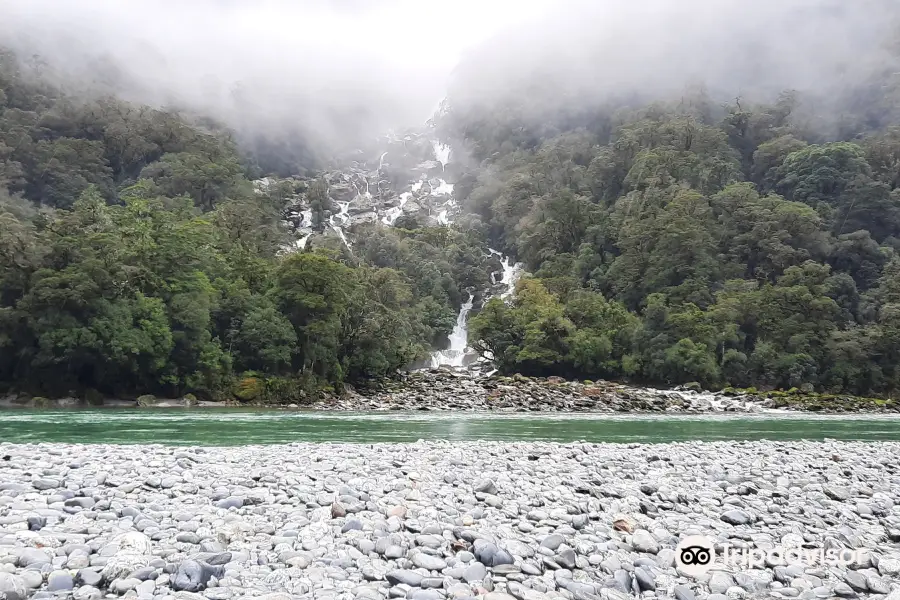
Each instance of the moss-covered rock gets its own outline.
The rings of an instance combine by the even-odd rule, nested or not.
[[[198,404],[198,400],[195,395],[191,393],[188,393],[183,396],[183,399],[185,406],[195,406]]]
[[[294,378],[272,377],[265,380],[265,394],[264,399],[267,404],[287,405],[290,404],[301,404],[307,402],[309,395],[304,389],[305,384],[302,380]]]
[[[249,402],[261,398],[265,392],[266,387],[264,380],[258,377],[244,377],[236,382],[233,391],[236,398],[243,402]]]
[[[157,400],[155,396],[151,394],[145,394],[147,395],[142,395],[137,398],[137,407],[149,407],[155,405]]]
[[[684,384],[684,388],[688,390],[698,392],[702,391],[702,387],[699,382],[691,382]]]
[[[896,411],[900,410],[900,404],[888,399],[860,397],[825,393],[805,392],[801,389],[793,388],[786,391],[770,391],[765,394],[769,401],[769,405],[774,408],[783,408],[802,411],[838,413],[853,412],[875,412]]]
[[[45,397],[35,396],[28,402],[29,406],[36,408],[48,408],[51,404],[51,400]]]

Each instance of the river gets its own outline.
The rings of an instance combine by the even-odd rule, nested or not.
[[[695,440],[820,440],[827,439],[869,441],[900,440],[900,418],[893,416],[859,415],[847,416],[796,414],[621,415],[547,414],[423,413],[419,412],[361,413],[200,408],[196,409],[118,409],[12,410],[0,412],[0,441],[20,443],[36,442],[95,443],[153,443],[183,445],[232,445],[285,443],[306,441],[370,443],[427,440],[570,441],[655,443]]]

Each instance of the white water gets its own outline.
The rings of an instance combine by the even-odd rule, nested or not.
[[[442,179],[438,179],[439,185],[432,188],[432,195],[452,195],[454,190],[454,185],[449,183]]]
[[[410,192],[405,192],[399,195],[400,202],[398,206],[390,208],[382,219],[383,223],[389,226],[393,226],[394,222],[403,214],[403,208],[413,194]]]
[[[461,306],[455,326],[450,336],[450,345],[447,349],[434,352],[431,358],[431,367],[449,366],[454,367],[463,367],[468,350],[468,328],[467,317],[473,306],[473,297],[470,293],[469,300]],[[501,283],[505,288],[500,294],[500,298],[505,300],[514,292],[516,284],[522,273],[523,263],[514,263],[512,259],[504,256],[500,252],[489,248],[490,253],[501,257],[502,271],[498,282],[496,273],[491,273],[491,280],[493,284]],[[440,224],[445,226],[450,224],[449,209],[455,207],[455,202],[452,197],[454,186],[443,179],[438,179],[439,184],[436,188],[432,185],[432,195],[450,195],[450,199],[438,214],[437,219]],[[450,155],[450,148],[435,141],[433,146],[437,160],[445,167]],[[417,187],[413,185],[413,190],[416,191]],[[421,187],[421,180],[417,185]]]
[[[493,249],[489,249],[491,254],[501,257],[502,271],[501,277],[499,283],[505,286],[506,289],[502,292],[499,297],[504,300],[510,296],[515,290],[515,286],[521,275],[524,267],[523,263],[513,263],[512,258],[505,257],[498,251]],[[492,273],[491,278],[493,283],[498,283],[496,280],[496,275]]]
[[[462,306],[458,316],[456,324],[449,337],[450,345],[448,349],[436,352],[432,355],[431,364],[432,367],[438,367],[444,365],[454,367],[462,367],[463,365],[468,344],[467,318],[469,311],[473,308],[474,295],[470,293],[468,300]]]
[[[449,337],[449,348],[432,353],[431,362],[432,367],[448,366],[453,367],[463,367],[468,344],[468,314],[473,307],[474,297],[470,292],[469,299],[461,307],[457,317],[456,324]],[[441,163],[443,170],[449,160],[450,148],[434,140],[433,147],[436,159]],[[448,194],[452,197],[453,186],[439,178],[439,185],[436,189],[429,181],[432,195]],[[447,208],[439,212],[437,219],[441,225],[450,225]],[[413,191],[418,191],[422,187],[427,176],[423,175],[422,179],[413,186]]]
[[[338,202],[340,209],[339,213],[330,217],[329,222],[333,230],[337,232],[341,239],[348,249],[351,249],[351,245],[346,236],[342,228],[348,223],[350,218],[348,213],[350,204],[349,200],[348,202]]]
[[[436,158],[442,165],[442,170],[445,170],[446,164],[448,164],[451,150],[449,146],[440,143],[439,141],[435,140],[433,143],[433,147]]]
[[[785,414],[791,412],[785,409],[764,408],[742,396],[729,397],[706,391],[695,391],[676,389],[659,392],[669,398],[676,398],[681,400],[688,406],[703,410],[718,412],[757,413]]]
[[[405,205],[412,199],[419,199],[426,182],[430,185],[426,197],[448,197],[442,203],[431,201],[433,207],[435,203],[440,207],[436,218],[439,224],[446,226],[450,225],[458,211],[453,195],[455,187],[442,178],[431,180],[423,172],[421,179],[412,184],[410,190],[399,195],[399,205],[387,210],[381,221],[391,227],[403,213]],[[468,316],[474,305],[474,294],[470,293],[468,299],[461,307],[454,327],[449,337],[449,348],[432,353],[431,363],[432,367],[444,366],[461,367],[465,365],[467,354],[473,354],[468,345]],[[504,286],[498,296],[504,300],[511,295],[522,272],[522,264],[514,262],[497,251],[490,248],[491,254],[500,256],[503,270],[491,274],[491,284]],[[353,250],[344,230],[351,222],[349,211],[352,201],[334,202],[339,208],[339,212],[329,217],[329,225],[339,236],[344,245]],[[297,251],[305,248],[312,234],[312,211],[307,209],[300,212],[303,218],[300,228],[303,234],[292,246],[285,247],[285,251]],[[362,198],[372,199],[368,176],[359,175],[365,182],[365,191],[361,190],[356,177],[344,174],[343,179],[352,184],[356,192],[355,200]],[[451,153],[450,147],[434,141],[432,145],[435,156],[444,169],[449,162]],[[257,190],[266,189],[270,182],[266,180],[259,180]],[[382,170],[387,151],[379,157],[378,171]]]

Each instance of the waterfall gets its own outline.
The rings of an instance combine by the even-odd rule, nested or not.
[[[331,215],[329,222],[333,230],[337,232],[341,239],[348,249],[351,249],[351,245],[346,237],[342,227],[348,223],[350,218],[348,213],[350,204],[348,200],[347,202],[336,202],[340,208],[340,212],[336,215]]]
[[[437,195],[452,195],[454,190],[454,185],[449,183],[442,179],[438,179],[439,185],[432,188],[432,194]]]
[[[464,367],[466,354],[468,349],[468,315],[473,307],[474,296],[470,293],[468,301],[462,305],[458,315],[456,324],[449,338],[450,342],[449,348],[433,353],[431,359],[431,367],[449,366],[454,367]],[[506,257],[496,250],[489,249],[490,253],[501,258],[502,270],[498,279],[497,272],[491,274],[491,281],[496,285],[505,286],[499,297],[504,300],[514,293],[516,283],[521,276],[524,267],[523,263],[515,263],[512,258]],[[446,220],[446,212],[442,211],[439,220]],[[493,358],[486,354],[488,360]]]
[[[434,352],[431,358],[431,367],[445,366],[456,367],[464,367],[468,346],[468,315],[473,307],[474,295],[470,293],[468,301],[461,306],[456,323],[449,339],[450,343],[449,348]],[[512,258],[505,256],[497,250],[489,249],[490,253],[501,258],[502,272],[490,274],[492,284],[505,286],[498,296],[504,300],[512,294],[523,269],[522,263],[514,263]],[[441,225],[449,225],[451,221],[449,211],[457,206],[453,198],[454,186],[439,177],[437,187],[430,182],[432,196],[447,195],[451,197],[438,214],[437,219]],[[450,148],[435,141],[433,145],[436,158],[444,168],[449,160]],[[423,180],[412,187],[414,192],[422,185],[425,179],[423,174]]]
[[[389,152],[385,152],[380,156],[378,168],[379,172],[381,170],[383,166],[384,158],[388,153]]]
[[[510,296],[514,292],[516,284],[522,273],[524,267],[523,263],[513,263],[512,258],[506,257],[499,251],[489,248],[489,251],[492,255],[499,256],[501,260],[502,270],[500,279],[498,282],[495,273],[491,273],[491,281],[495,284],[502,284],[506,289],[500,293],[499,297],[504,300]]]
[[[436,159],[440,162],[442,166],[442,170],[445,170],[446,164],[448,164],[451,150],[449,146],[440,143],[439,141],[435,140],[433,143],[433,148]]]
[[[432,355],[431,364],[432,367],[438,367],[443,365],[455,367],[462,367],[463,365],[468,342],[467,316],[473,306],[474,299],[474,295],[470,293],[467,301],[462,305],[453,330],[449,337],[450,345],[448,349],[436,352]]]
[[[506,286],[506,290],[500,294],[500,298],[504,300],[514,293],[516,284],[521,275],[524,265],[521,263],[515,263],[514,265],[512,258],[508,257],[503,264],[503,272],[501,280],[501,283]]]
[[[402,215],[403,208],[412,195],[412,192],[405,192],[399,195],[399,206],[390,208],[382,221],[385,225],[392,226],[397,219]]]

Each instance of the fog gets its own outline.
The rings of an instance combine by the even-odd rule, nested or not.
[[[587,103],[613,93],[671,94],[689,83],[699,83],[724,95],[765,94],[788,88],[826,91],[844,89],[888,64],[898,2],[891,0],[470,0],[87,0],[0,0],[0,42],[28,56],[38,53],[53,72],[86,89],[110,89],[129,98],[157,105],[182,106],[217,117],[240,131],[270,135],[301,130],[332,146],[351,145],[390,129],[423,123],[451,89],[451,102],[500,101],[537,90],[537,96]]]
[[[60,75],[86,88],[113,87],[116,93],[153,104],[186,106],[219,117],[237,127],[279,130],[300,125],[328,138],[372,136],[389,128],[425,123],[445,94],[447,80],[462,51],[541,6],[543,0],[455,0],[447,4],[431,0],[300,0],[0,0],[0,41],[27,56],[38,54]]]
[[[649,99],[669,99],[689,86],[704,87],[713,97],[770,99],[783,90],[796,90],[820,97],[843,92],[876,74],[892,76],[897,64],[900,3],[892,0],[641,0],[564,1],[546,19],[527,28],[516,28],[497,36],[466,57],[453,82],[452,95],[455,101],[501,99],[523,95],[522,89],[561,100],[564,95],[574,95],[579,103],[591,102],[613,95],[639,94]]]

